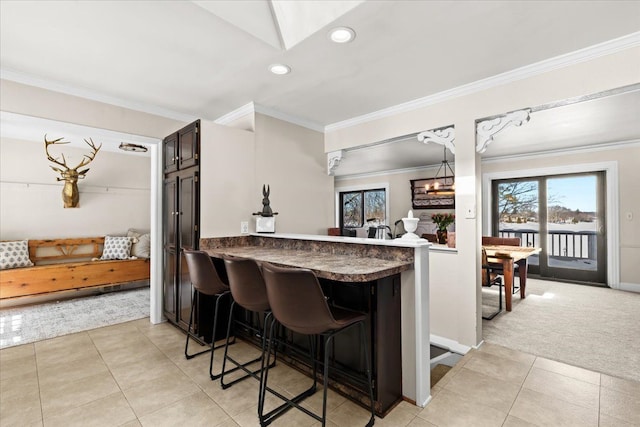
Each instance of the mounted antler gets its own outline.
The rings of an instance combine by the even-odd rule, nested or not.
[[[85,166],[92,162],[102,145],[97,147],[91,138],[83,140],[91,147],[91,153],[84,155],[82,160],[76,167],[72,168],[67,166],[64,154],[61,154],[62,161],[50,155],[48,148],[52,145],[57,145],[68,144],[68,141],[63,141],[63,137],[51,141],[47,140],[46,133],[44,138],[45,146],[45,152],[48,160],[62,168],[59,168],[49,165],[54,170],[62,175],[56,179],[59,181],[66,181],[63,190],[63,199],[65,208],[72,207],[77,207],[79,199],[79,193],[77,185],[77,180],[85,177],[85,174],[91,169],[87,168],[78,172],[78,168]]]

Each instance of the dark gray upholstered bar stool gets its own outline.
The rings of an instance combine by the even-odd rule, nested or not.
[[[213,374],[213,370],[214,350],[221,348],[224,344],[215,347],[215,336],[220,308],[220,302],[222,298],[230,296],[229,287],[221,280],[209,255],[205,251],[189,250],[184,250],[184,255],[188,267],[190,279],[193,286],[193,292],[190,317],[185,348],[185,357],[189,359],[207,352],[211,352],[209,372],[212,380],[219,378],[222,374]],[[192,331],[195,301],[199,296],[199,294],[207,295],[215,297],[215,310],[213,316],[213,327],[211,347],[205,350],[192,354],[188,354],[189,338],[197,338]]]
[[[225,389],[238,382],[250,377],[260,380],[259,374],[263,371],[265,362],[266,336],[271,317],[271,313],[265,285],[259,265],[252,259],[224,255],[223,257],[232,296],[232,300],[227,329],[221,379],[221,387]],[[251,324],[235,319],[236,324],[247,330],[254,336],[258,336],[261,340],[262,356],[244,363],[234,360],[228,353],[232,325],[234,321],[233,314],[236,304],[250,312],[264,315],[264,326],[256,328]],[[224,383],[224,376],[241,368],[247,374],[228,383]],[[262,363],[259,370],[250,370],[248,366],[259,361]],[[236,366],[227,372],[226,367],[227,360]],[[275,364],[275,354],[273,363]]]
[[[329,364],[330,343],[334,336],[348,328],[356,325],[360,328],[361,346],[365,354],[367,381],[362,383],[368,386],[371,405],[371,417],[366,426],[372,426],[375,421],[375,415],[371,371],[370,352],[365,331],[366,315],[360,313],[334,307],[329,307],[317,278],[311,270],[294,268],[282,268],[269,263],[263,263],[262,270],[270,306],[275,320],[272,324],[267,354],[273,342],[272,338],[274,326],[278,323],[297,333],[312,336],[321,336],[323,340],[323,408],[321,417],[298,404],[309,393],[305,392],[295,398],[288,400],[282,405],[266,414],[262,414],[264,401],[259,403],[259,415],[261,426],[266,426],[290,408],[295,407],[309,415],[326,426],[326,407]],[[311,348],[311,357],[313,365],[314,384],[312,387],[315,391],[317,362],[316,363],[314,339]],[[264,389],[267,385],[269,370],[267,366],[262,377],[261,396],[264,400]]]

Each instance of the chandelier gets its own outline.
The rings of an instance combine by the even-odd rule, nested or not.
[[[453,195],[455,192],[455,174],[446,157],[446,147],[443,147],[444,153],[443,160],[434,177],[424,185],[426,194],[441,195]]]

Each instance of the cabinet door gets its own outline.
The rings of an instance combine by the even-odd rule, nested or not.
[[[198,249],[199,245],[199,232],[198,228],[199,218],[199,193],[198,172],[193,172],[186,174],[181,174],[178,179],[178,198],[179,236],[181,249]]]
[[[178,132],[173,134],[166,137],[163,141],[163,156],[164,172],[167,173],[172,172],[177,170],[178,166]]]
[[[177,254],[177,259],[179,259],[177,278],[177,298],[178,302],[177,323],[185,330],[187,330],[191,311],[191,299],[193,294],[193,290],[185,257],[182,249]]]
[[[166,318],[174,323],[177,319],[176,315],[177,305],[176,299],[177,295],[176,284],[176,254],[175,250],[169,249],[164,249],[163,268],[163,311]]]
[[[192,293],[192,287],[188,269],[186,262],[184,258],[183,250],[199,249],[198,210],[199,201],[198,192],[198,172],[191,172],[185,174],[181,173],[178,178],[178,224],[180,248],[178,254],[179,258],[177,292],[178,290],[178,323],[186,329],[188,325],[190,312]]]
[[[199,120],[192,123],[179,131],[178,132],[178,166],[179,170],[198,165],[198,157],[200,142],[200,134],[199,130],[200,124]]]
[[[176,230],[178,218],[177,214],[178,210],[177,201],[177,179],[174,177],[164,179],[163,198],[163,244],[165,249],[172,249],[175,251],[178,243],[176,239],[177,237]]]

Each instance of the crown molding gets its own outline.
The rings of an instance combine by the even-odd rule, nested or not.
[[[324,126],[318,123],[287,114],[271,108],[263,106],[254,102],[250,102],[237,109],[230,112],[220,117],[214,121],[216,124],[226,125],[246,115],[257,113],[265,115],[319,132],[324,132]]]
[[[233,122],[238,119],[247,115],[255,113],[255,107],[253,102],[250,102],[214,120],[214,123],[222,125],[227,125]]]
[[[281,112],[277,110],[254,103],[255,112],[275,118],[281,120],[318,132],[323,133],[324,131],[324,126],[318,123],[298,117]]]
[[[25,73],[4,68],[0,68],[0,78],[2,79],[57,92],[82,98],[104,103],[119,107],[154,115],[184,122],[191,122],[197,120],[198,117],[166,109],[156,106],[148,104],[134,102],[120,98],[111,96],[84,88],[70,86],[56,81],[41,78]]]
[[[326,133],[346,128],[371,121],[376,120],[411,111],[455,98],[471,94],[498,86],[532,77],[541,74],[618,52],[627,49],[640,46],[640,31],[625,36],[565,54],[522,67],[484,79],[443,91],[435,94],[420,98],[346,120],[327,125],[324,129]]]

